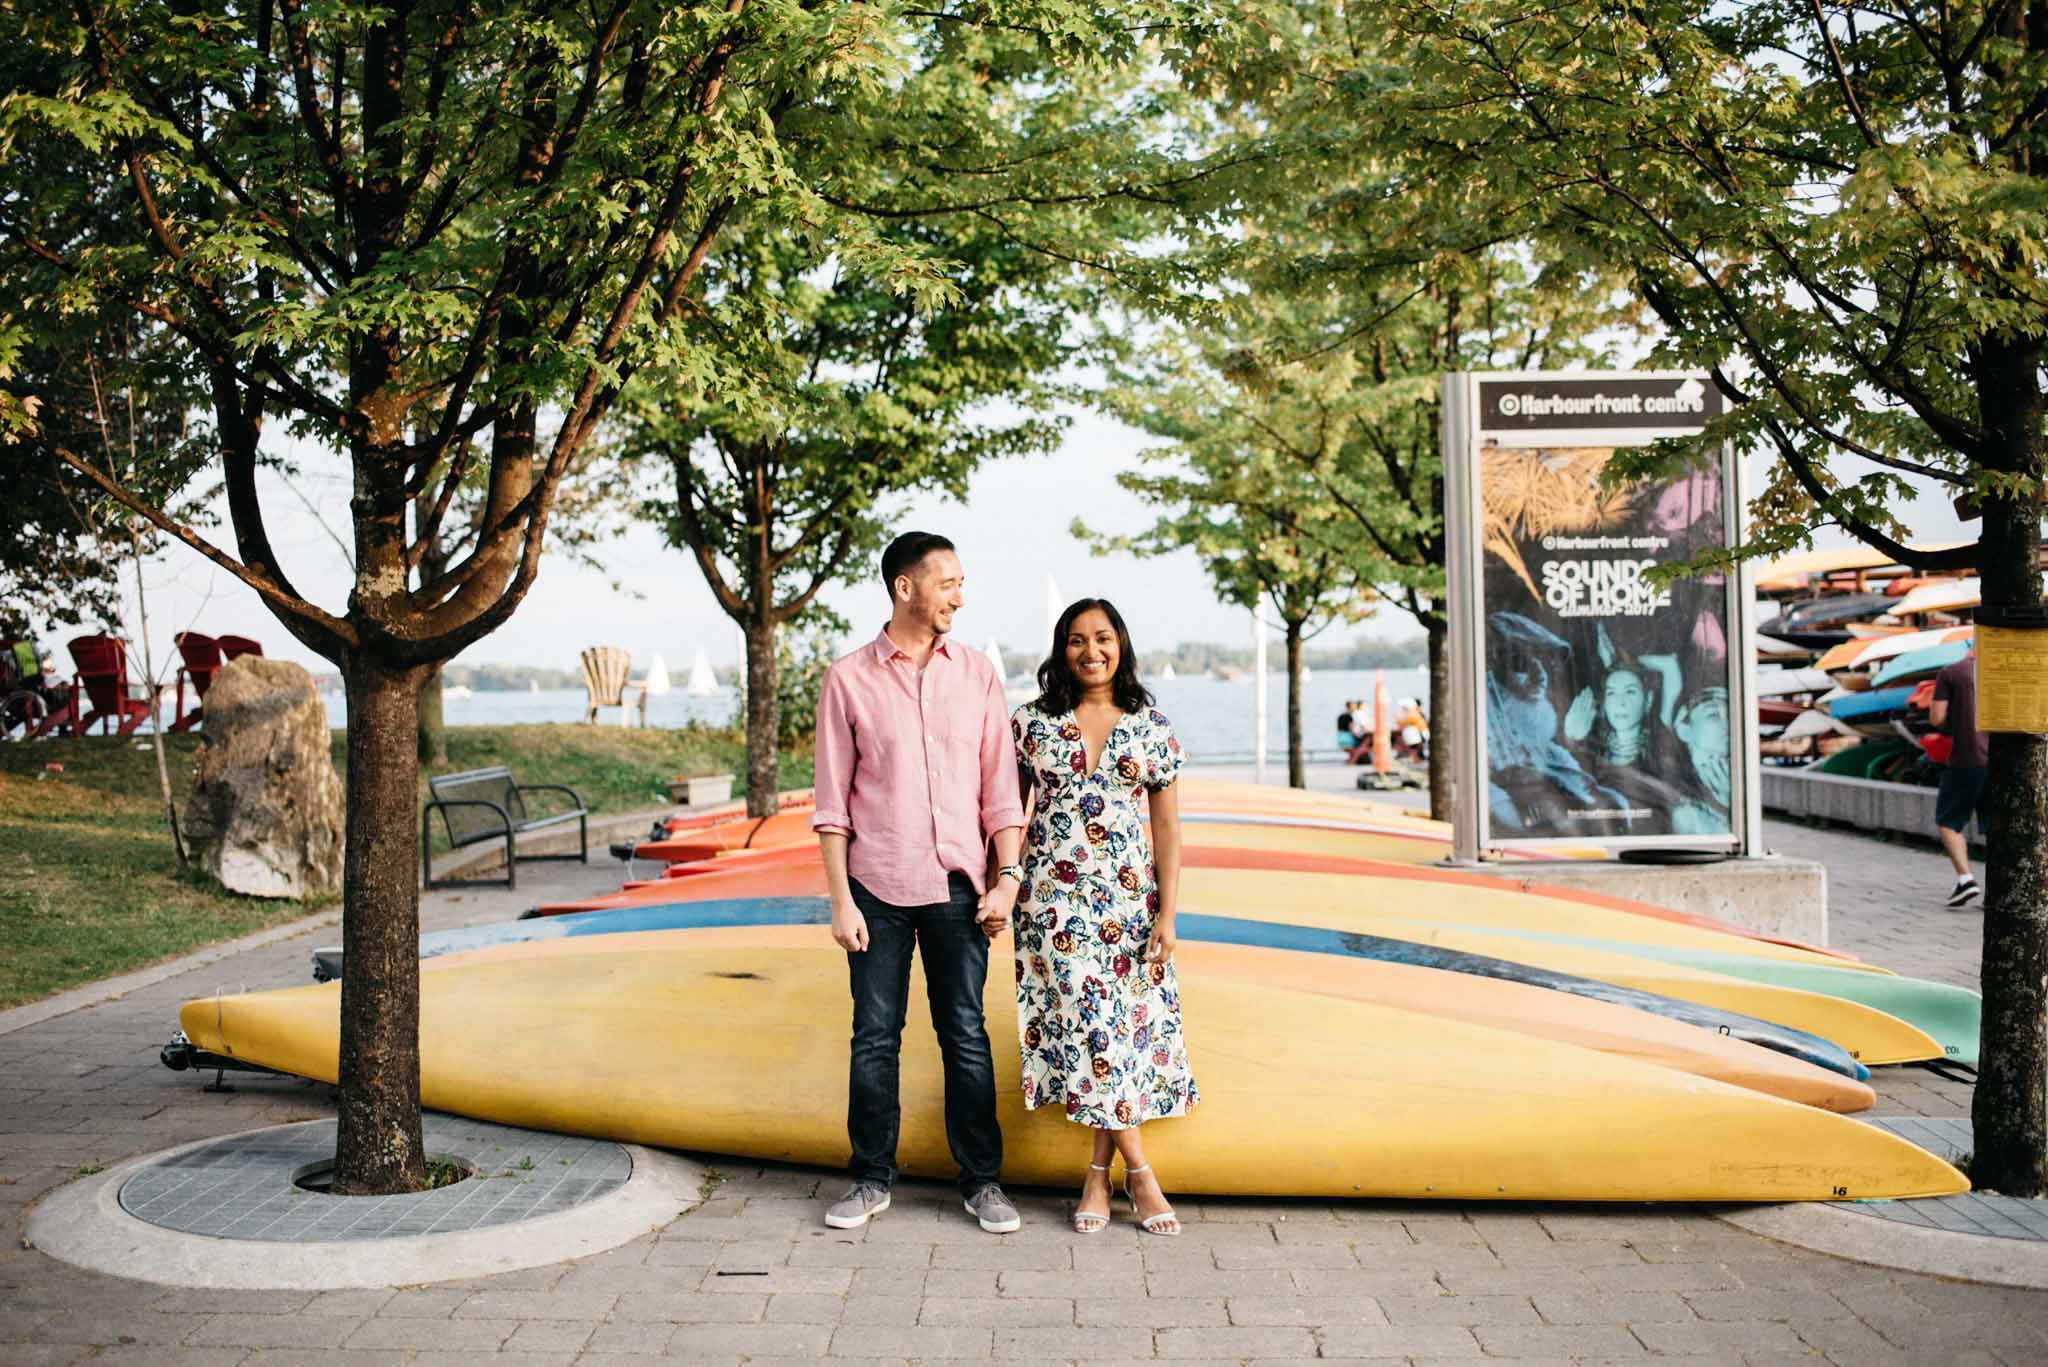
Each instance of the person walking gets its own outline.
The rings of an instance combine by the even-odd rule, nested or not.
[[[828,1227],[857,1228],[889,1207],[900,1127],[899,1064],[913,946],[922,960],[932,1021],[943,1059],[945,1127],[965,1208],[987,1232],[1008,1233],[1021,1227],[1018,1211],[999,1185],[1003,1141],[996,1117],[992,1054],[983,1013],[989,938],[983,923],[1006,924],[1023,874],[1017,864],[1023,821],[1000,681],[983,653],[954,644],[948,634],[963,600],[964,573],[952,542],[932,533],[908,532],[884,550],[881,575],[891,597],[891,618],[875,639],[829,667],[817,713],[814,815],[827,875],[833,939],[847,951],[853,1009],[848,1102],[851,1188],[826,1211]],[[992,881],[986,875],[986,851],[992,843],[1002,869]]]
[[[1957,875],[1946,905],[1960,909],[1979,897],[1980,890],[1971,870],[1967,837],[1969,826],[1979,815],[1988,773],[1988,737],[1977,729],[1975,651],[1941,669],[1936,676],[1929,716],[1932,726],[1953,738],[1953,746],[1937,788],[1936,816],[1939,839]]]
[[[1104,599],[1082,599],[1060,615],[1049,657],[1039,670],[1040,696],[1012,714],[1017,761],[1029,786],[1024,891],[1016,911],[1015,942],[1022,1085],[1026,1108],[1054,1107],[1092,1132],[1092,1151],[1072,1218],[1077,1233],[1097,1234],[1110,1223],[1112,1157],[1123,1157],[1126,1196],[1146,1233],[1177,1236],[1179,1222],[1145,1156],[1140,1131],[1147,1122],[1185,1115],[1199,1100],[1186,1049],[1174,962],[1181,841],[1175,780],[1185,758],[1170,723],[1138,680],[1129,633],[1118,611]]]

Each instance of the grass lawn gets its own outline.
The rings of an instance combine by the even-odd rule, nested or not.
[[[88,738],[0,745],[0,1007],[14,1005],[304,916],[326,904],[246,898],[227,893],[196,872],[177,868],[161,807],[153,750],[147,738]],[[665,782],[673,773],[744,772],[742,740],[737,733],[702,729],[650,730],[565,724],[459,728],[447,731],[451,770],[506,764],[523,780],[575,786],[594,812],[624,812],[666,804]],[[182,808],[191,787],[196,735],[165,737],[175,799]],[[808,750],[783,757],[783,786],[803,787],[812,780]],[[336,769],[343,767],[343,736],[335,733]]]

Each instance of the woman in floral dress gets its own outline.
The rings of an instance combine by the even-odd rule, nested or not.
[[[1093,1130],[1093,1150],[1073,1218],[1078,1233],[1100,1232],[1110,1221],[1112,1154],[1124,1159],[1126,1192],[1146,1232],[1177,1235],[1180,1226],[1144,1156],[1139,1130],[1147,1121],[1184,1115],[1200,1099],[1187,1060],[1173,960],[1180,839],[1175,779],[1184,757],[1167,719],[1137,680],[1134,655],[1123,619],[1107,600],[1083,599],[1060,615],[1051,655],[1039,671],[1040,696],[1011,718],[1027,805],[1022,891],[1014,915],[1023,1091],[1027,1107],[1059,1106],[1067,1118]],[[1153,842],[1149,849],[1144,823],[1149,812]]]

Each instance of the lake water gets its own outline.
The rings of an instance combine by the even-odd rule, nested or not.
[[[1226,681],[1207,676],[1146,681],[1195,762],[1242,763],[1252,759],[1254,693],[1250,674]],[[581,722],[587,699],[582,689],[533,692],[489,691],[444,699],[444,717],[450,726]],[[1332,738],[1336,716],[1347,699],[1364,698],[1370,710],[1374,671],[1314,671],[1304,685],[1304,750],[1311,759],[1336,759]],[[737,698],[731,689],[703,697],[674,692],[648,699],[649,725],[674,728],[693,721],[725,726],[734,720]],[[1284,762],[1286,739],[1286,677],[1277,671],[1268,678],[1268,755],[1274,763]],[[1420,668],[1385,670],[1390,705],[1406,695],[1427,702],[1427,672]],[[331,725],[345,725],[345,713],[339,693],[325,694]],[[606,710],[602,724],[619,725],[619,710]]]

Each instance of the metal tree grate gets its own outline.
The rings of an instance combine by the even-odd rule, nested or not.
[[[432,1113],[423,1118],[427,1153],[462,1160],[477,1175],[432,1191],[392,1196],[334,1196],[300,1188],[296,1180],[332,1162],[337,1124],[331,1120],[231,1137],[148,1164],[124,1181],[118,1199],[128,1214],[164,1228],[226,1239],[305,1243],[397,1238],[497,1227],[572,1208],[622,1187],[632,1174],[631,1156],[617,1143],[502,1126]]]

